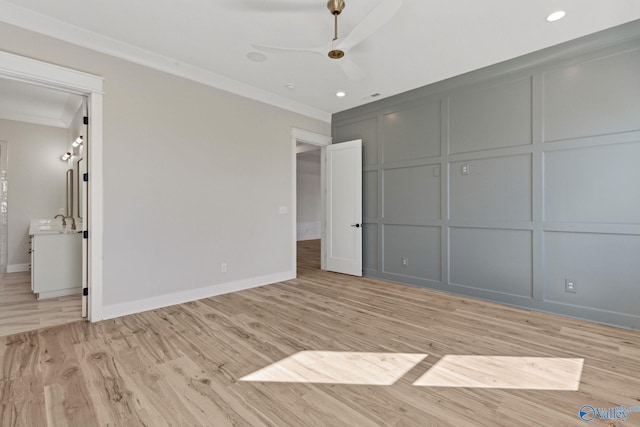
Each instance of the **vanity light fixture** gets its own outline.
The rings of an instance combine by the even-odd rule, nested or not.
[[[72,154],[70,153],[72,152],[68,152],[64,154],[61,158],[62,161],[66,161],[70,159]]]
[[[546,18],[548,22],[554,22],[559,20],[565,17],[566,13],[565,11],[560,10],[552,13]]]
[[[83,136],[79,136],[72,144],[73,147],[75,148],[83,144]]]

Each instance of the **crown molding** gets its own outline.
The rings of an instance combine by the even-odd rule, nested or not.
[[[183,63],[172,58],[143,49],[28,10],[2,0],[0,0],[0,21],[73,44],[173,75],[193,81],[296,113],[328,123],[331,123],[331,113],[292,100],[198,67]]]
[[[68,124],[61,120],[48,117],[43,117],[35,115],[0,110],[0,119],[40,125],[52,127],[62,128],[64,129],[68,128]]]

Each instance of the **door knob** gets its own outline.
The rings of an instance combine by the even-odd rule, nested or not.
[[[360,224],[353,224],[350,226],[358,228],[362,225]]]

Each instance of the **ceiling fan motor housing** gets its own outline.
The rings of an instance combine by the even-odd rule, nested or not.
[[[330,11],[333,15],[338,15],[341,13],[345,6],[345,1],[343,0],[329,0],[327,4],[327,6]]]

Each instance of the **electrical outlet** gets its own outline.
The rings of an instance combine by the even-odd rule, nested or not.
[[[408,258],[404,257],[403,256],[401,260],[402,266],[403,267],[408,267]]]
[[[577,283],[575,280],[569,279],[565,279],[565,292],[572,293],[577,293]]]
[[[65,213],[65,208],[59,208],[59,214],[60,214],[64,215]]]
[[[222,273],[226,273],[227,271],[227,263],[221,263],[221,271]]]
[[[469,175],[470,171],[470,168],[469,163],[465,163],[461,165],[461,174],[464,175]]]

